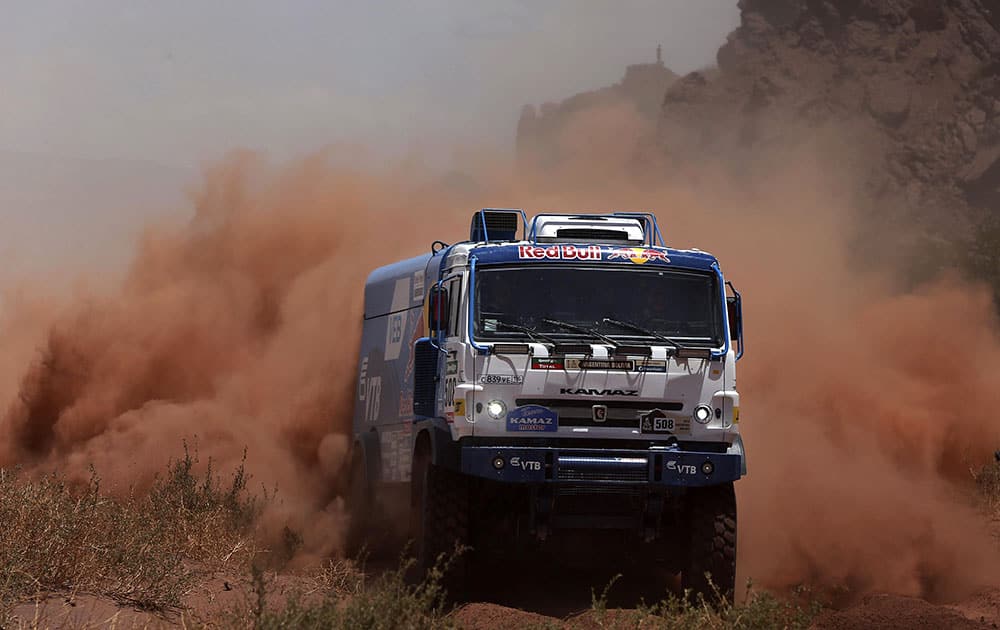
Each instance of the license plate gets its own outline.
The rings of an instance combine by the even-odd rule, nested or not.
[[[691,428],[689,419],[678,419],[671,417],[660,416],[656,414],[651,414],[640,419],[640,429],[641,433],[689,434]]]

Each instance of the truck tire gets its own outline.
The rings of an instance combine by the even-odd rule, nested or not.
[[[345,537],[345,552],[348,558],[356,558],[366,551],[365,547],[368,542],[371,523],[371,491],[363,454],[360,449],[355,448],[352,453],[349,474],[347,495],[345,501],[348,514],[348,525]]]
[[[414,506],[418,511],[414,518],[417,523],[416,540],[418,568],[422,577],[426,577],[443,555],[443,562],[450,562],[447,573],[444,577],[444,585],[453,595],[465,581],[468,571],[468,552],[452,558],[457,546],[463,547],[467,544],[469,531],[469,500],[467,480],[459,474],[431,464],[428,457],[419,465],[422,469],[421,482],[413,484],[416,494]]]
[[[707,602],[715,603],[718,596],[732,604],[735,591],[737,516],[735,493],[732,482],[719,485],[689,490],[685,503],[685,513],[687,524],[687,554],[682,571],[682,587],[694,597],[702,594]]]

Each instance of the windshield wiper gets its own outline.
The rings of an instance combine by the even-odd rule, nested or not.
[[[497,325],[519,331],[525,333],[530,338],[536,340],[541,340],[542,343],[548,343],[554,346],[559,344],[553,338],[538,332],[534,329],[517,324],[510,323],[502,320],[497,320]]]
[[[572,331],[584,333],[597,338],[617,349],[620,344],[615,340],[603,334],[592,328],[588,328],[560,320],[548,318],[543,318],[542,322],[558,326]]]
[[[630,322],[605,317],[602,320],[603,323],[610,324],[649,336],[660,341],[667,343],[673,346],[678,350],[683,350],[687,347],[668,337],[662,335],[652,330],[642,327]]]

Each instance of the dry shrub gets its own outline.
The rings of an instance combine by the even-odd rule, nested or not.
[[[1000,521],[1000,452],[998,452],[998,459],[995,463],[985,466],[978,471],[973,473],[977,488],[987,510],[995,521]]]
[[[171,463],[166,475],[155,479],[148,492],[131,492],[123,498],[112,498],[103,492],[96,472],[85,486],[72,484],[57,472],[31,477],[17,470],[0,469],[0,521],[4,527],[0,543],[0,610],[37,593],[48,591],[89,592],[143,609],[162,610],[176,607],[201,574],[215,570],[245,571],[255,552],[252,529],[262,501],[246,492],[247,477],[241,465],[228,483],[222,484],[209,465],[206,473],[196,476],[197,457],[186,450],[183,458]]]
[[[404,561],[396,571],[384,574],[367,583],[351,563],[332,563],[327,573],[327,587],[318,599],[313,592],[291,597],[282,608],[268,609],[267,582],[258,574],[255,580],[256,604],[251,611],[239,611],[230,617],[228,624],[233,627],[278,628],[448,628],[463,627],[446,606],[447,597],[441,582],[453,557],[441,557],[437,567],[424,582],[413,584],[404,579],[410,565]],[[821,603],[807,590],[799,587],[783,598],[757,591],[748,583],[744,602],[734,605],[719,597],[708,600],[701,596],[688,598],[673,596],[652,605],[641,604],[634,609],[607,609],[608,592],[614,584],[614,579],[599,596],[593,592],[591,610],[566,620],[549,619],[531,628],[623,628],[682,629],[699,628],[750,630],[776,628],[807,629],[822,609]]]
[[[777,597],[767,592],[754,591],[752,583],[747,583],[744,601],[733,605],[716,590],[715,596],[707,599],[703,595],[684,597],[672,595],[652,605],[640,605],[631,610],[608,610],[607,595],[614,581],[599,596],[593,595],[591,610],[573,620],[572,626],[584,628],[644,628],[670,630],[705,629],[763,630],[772,628],[807,629],[822,609],[820,602],[806,589],[801,587],[794,589],[784,597]]]
[[[446,594],[441,581],[450,561],[443,558],[425,581],[414,583],[406,578],[412,571],[412,561],[403,561],[398,569],[376,576],[370,582],[348,562],[333,563],[316,578],[326,586],[321,593],[298,593],[289,598],[281,608],[268,608],[267,583],[255,570],[254,588],[257,603],[250,612],[251,618],[242,610],[231,616],[227,625],[235,628],[252,626],[259,629],[302,628],[368,628],[372,630],[402,628],[423,629],[455,627],[446,614]]]

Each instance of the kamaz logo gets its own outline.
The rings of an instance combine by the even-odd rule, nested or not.
[[[592,389],[581,388],[577,389],[569,388],[561,388],[559,393],[566,395],[589,396],[638,396],[640,390],[601,389]]]

